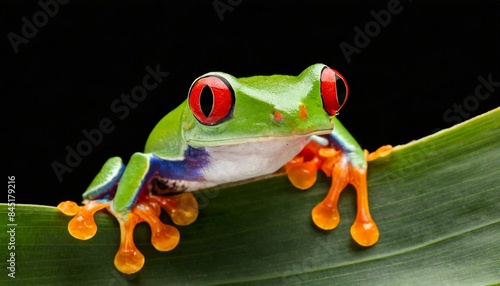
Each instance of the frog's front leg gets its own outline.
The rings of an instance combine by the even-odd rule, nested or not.
[[[312,186],[316,180],[316,172],[320,168],[328,177],[332,176],[332,184],[326,197],[312,211],[312,219],[317,226],[326,230],[334,229],[338,225],[340,218],[337,206],[340,194],[349,183],[355,187],[357,194],[357,213],[355,221],[351,228],[351,235],[356,242],[363,246],[370,246],[376,243],[379,237],[379,231],[369,212],[367,181],[367,161],[389,154],[393,148],[387,145],[370,154],[362,150],[356,142],[339,123],[338,129],[330,135],[323,137],[316,141],[311,141],[302,152],[286,165],[287,174],[294,185],[301,189],[306,189]]]
[[[75,202],[62,202],[58,207],[62,212],[68,215],[75,215],[68,225],[68,229],[71,235],[79,239],[89,239],[95,235],[97,228],[93,216],[98,210],[106,208],[109,212],[117,218],[120,226],[120,247],[115,257],[114,264],[121,272],[129,274],[139,271],[142,267],[145,260],[143,255],[138,250],[133,241],[133,230],[138,223],[145,221],[150,225],[152,232],[151,242],[159,251],[169,251],[176,247],[180,238],[180,234],[176,228],[162,223],[159,218],[161,207],[169,214],[174,222],[179,225],[187,225],[196,220],[198,212],[198,205],[192,193],[185,193],[164,197],[155,195],[152,191],[152,181],[168,172],[170,165],[166,166],[161,159],[151,154],[134,153],[127,167],[117,157],[109,159],[83,195],[85,206],[79,207]]]

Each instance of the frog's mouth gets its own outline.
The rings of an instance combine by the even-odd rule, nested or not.
[[[251,136],[246,137],[230,138],[218,138],[211,140],[203,139],[205,140],[190,139],[186,139],[186,141],[189,146],[197,148],[202,147],[229,146],[227,145],[238,145],[250,143],[267,142],[286,140],[294,141],[298,139],[305,139],[312,136],[317,135],[326,135],[331,133],[333,129],[323,129],[305,133],[299,133],[280,135],[272,135],[266,136],[265,134],[257,137]]]

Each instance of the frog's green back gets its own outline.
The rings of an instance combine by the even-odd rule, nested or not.
[[[158,156],[167,159],[183,159],[183,154],[187,146],[182,138],[181,118],[186,105],[187,101],[184,102],[160,120],[160,121],[155,127],[149,136],[145,148],[145,153],[153,153]]]

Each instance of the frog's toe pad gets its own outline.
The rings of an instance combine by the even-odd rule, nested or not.
[[[388,155],[393,151],[393,147],[390,145],[385,145],[380,147],[375,151],[366,155],[366,160],[368,161],[372,161],[379,158],[380,157],[384,157]],[[368,153],[366,150],[365,153]]]
[[[180,234],[176,227],[165,225],[162,229],[155,232],[152,237],[152,243],[157,250],[162,251],[169,251],[175,248],[178,244],[180,240]]]
[[[180,225],[184,226],[193,223],[197,219],[199,210],[198,209],[198,204],[195,197],[192,193],[180,193],[182,194],[171,196],[150,196],[150,200],[159,203],[162,208],[168,213],[172,220],[176,225]]]
[[[64,201],[66,202],[61,202],[57,207],[62,213],[68,216],[73,216],[77,214],[80,209],[80,208],[75,202],[71,201]]]
[[[303,190],[309,189],[316,182],[317,178],[317,172],[318,168],[315,157],[313,160],[303,162],[305,157],[297,156],[285,165],[287,174],[290,181],[296,188]]]
[[[315,166],[307,162],[299,166],[291,167],[287,173],[289,177],[290,182],[297,188],[303,190],[309,189],[317,180],[317,170]]]
[[[363,222],[359,221],[355,221],[355,222],[351,227],[350,233],[353,238],[359,245],[364,246],[372,246],[378,241],[379,237],[379,231],[374,221]]]
[[[118,251],[114,259],[114,263],[116,268],[121,272],[125,274],[132,274],[138,272],[143,266],[145,262],[145,258],[139,251],[129,250],[122,250]]]
[[[59,204],[57,208],[66,215],[71,216],[75,216],[71,220],[68,225],[68,230],[71,235],[76,238],[83,240],[87,240],[91,238],[96,234],[97,230],[97,226],[94,220],[94,214],[98,211],[109,206],[109,203],[98,202],[96,201],[92,201],[85,205],[80,207],[74,202],[70,201],[66,201]]]
[[[337,208],[330,207],[322,202],[316,206],[312,211],[312,218],[315,225],[322,229],[327,230],[331,230],[337,227],[340,221],[340,216]]]

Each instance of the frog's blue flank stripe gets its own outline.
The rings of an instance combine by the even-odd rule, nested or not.
[[[151,156],[150,163],[150,170],[148,173],[148,177],[155,174],[173,180],[197,180],[195,181],[203,180],[201,169],[209,164],[209,156],[204,148],[194,148],[189,145],[184,154],[184,160],[176,161],[165,160],[155,156]]]

